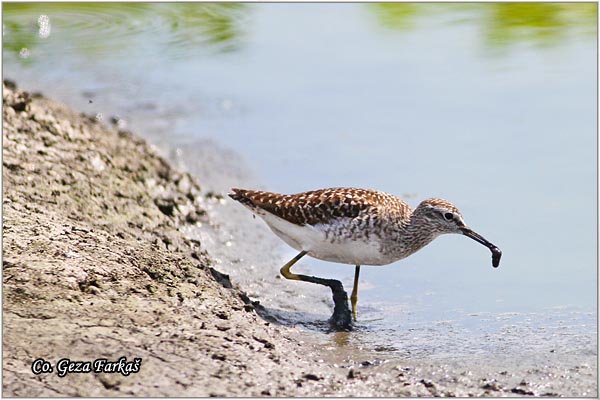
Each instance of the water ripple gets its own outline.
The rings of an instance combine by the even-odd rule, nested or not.
[[[157,44],[162,56],[177,58],[196,51],[221,52],[231,51],[238,48],[244,36],[243,28],[249,8],[246,4],[209,3],[173,3],[169,4],[155,3],[62,3],[20,4],[10,3],[5,5],[4,16],[4,39],[6,48],[17,53],[23,48],[31,49],[32,57],[54,54],[79,53],[90,55],[131,50],[150,43]],[[50,37],[50,21],[52,21],[52,34]]]

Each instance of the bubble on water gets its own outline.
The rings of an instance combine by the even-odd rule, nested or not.
[[[20,49],[19,56],[24,59],[25,59],[29,58],[30,54],[30,52],[28,48],[24,47]]]
[[[48,16],[46,15],[40,15],[37,22],[38,22],[38,34],[40,38],[44,39],[50,36],[51,30],[50,20]]]
[[[100,121],[103,120],[104,116],[103,117],[103,113],[99,112],[100,113],[97,113],[95,117],[96,119],[96,120]]]

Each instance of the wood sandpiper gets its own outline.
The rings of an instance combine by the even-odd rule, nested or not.
[[[415,210],[402,200],[392,195],[380,191],[352,188],[331,188],[288,195],[262,191],[246,190],[233,188],[229,196],[241,203],[263,219],[274,233],[300,253],[281,268],[281,273],[285,278],[324,284],[333,281],[291,273],[291,267],[306,254],[318,259],[355,266],[354,286],[350,297],[353,318],[356,322],[356,306],[358,298],[358,284],[361,265],[386,265],[411,255],[442,234],[464,234],[492,250],[492,267],[498,267],[501,255],[501,250],[466,225],[460,212],[454,205],[444,199],[432,198],[422,201]]]

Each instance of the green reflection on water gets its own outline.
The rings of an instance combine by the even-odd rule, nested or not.
[[[244,35],[243,27],[249,8],[247,4],[233,3],[3,3],[3,27],[4,51],[17,55],[24,48],[28,48],[32,57],[19,59],[26,64],[44,51],[49,43],[60,44],[65,51],[73,51],[92,55],[105,51],[114,51],[134,46],[136,40],[144,41],[137,36],[158,37],[163,50],[175,57],[203,51],[216,52],[228,52],[238,48]],[[48,38],[40,38],[38,22],[39,15],[46,15],[50,18],[51,32]]]
[[[445,15],[454,16],[457,22],[479,25],[483,34],[483,43],[490,47],[503,47],[523,43],[530,43],[540,46],[551,46],[559,43],[569,34],[582,34],[595,37],[597,30],[597,3],[592,3],[374,3],[366,5],[376,16],[379,24],[387,29],[405,31],[413,28],[418,20],[435,15]]]
[[[15,55],[24,64],[53,51],[62,53],[75,52],[91,56],[125,51],[139,45],[147,45],[149,40],[158,42],[160,50],[172,58],[192,56],[196,53],[209,52],[223,53],[237,50],[243,45],[251,9],[263,6],[243,3],[3,3],[3,23],[4,55]],[[482,44],[491,49],[506,48],[519,43],[532,43],[539,46],[555,46],[570,34],[596,36],[597,3],[371,3],[363,6],[373,15],[381,26],[389,30],[408,31],[425,18],[435,17],[438,22],[441,16],[448,16],[451,22],[479,27],[482,34]],[[41,14],[50,17],[52,33],[47,39],[39,36],[37,21]],[[29,50],[30,58],[21,58],[17,55],[25,48]],[[318,5],[306,5],[314,8],[318,13]],[[291,12],[287,18],[295,18]],[[355,6],[340,4],[341,7]]]

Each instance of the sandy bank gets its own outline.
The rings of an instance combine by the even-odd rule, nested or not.
[[[302,363],[295,343],[283,337],[279,329],[260,318],[247,298],[222,278],[219,284],[201,244],[186,239],[177,228],[204,219],[202,202],[210,201],[190,175],[175,170],[152,151],[144,141],[127,132],[114,130],[49,100],[5,87],[3,112],[4,248],[4,360],[4,396],[199,395],[225,395],[310,394],[312,385],[302,385],[311,369]],[[55,365],[62,357],[86,362],[102,358],[115,361],[122,357],[142,359],[139,373],[124,376],[118,373],[70,374],[61,378],[55,373],[33,375],[32,363],[40,357]]]

